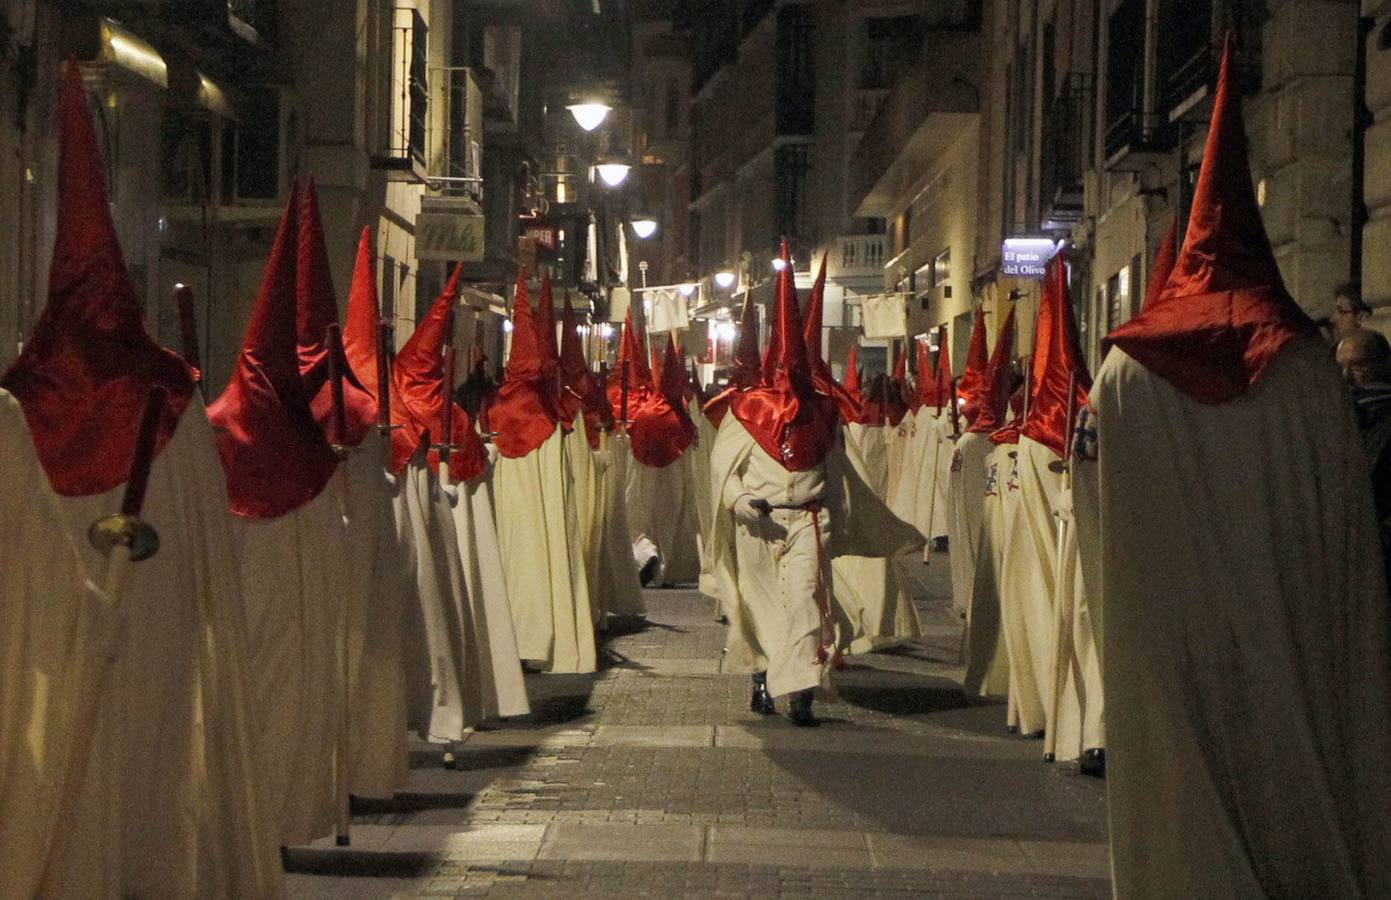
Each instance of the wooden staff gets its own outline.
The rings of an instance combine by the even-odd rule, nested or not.
[[[953,378],[950,383],[951,419],[954,439],[961,436],[959,413],[958,384],[959,379]]]
[[[1067,669],[1063,663],[1070,645],[1071,621],[1068,612],[1055,595],[1054,603],[1055,646],[1054,651],[1054,677],[1048,711],[1049,726],[1045,736],[1044,760],[1049,763],[1056,759],[1056,721],[1067,678]],[[1050,471],[1060,471],[1063,476],[1061,490],[1071,491],[1070,462],[1071,433],[1076,405],[1076,371],[1069,372],[1068,395],[1065,418],[1066,429],[1061,467],[1055,470],[1050,463]],[[1066,542],[1070,524],[1069,519],[1059,514],[1055,564],[1055,593],[1063,590],[1063,572]]]
[[[201,392],[205,390],[201,370],[201,355],[197,332],[197,324],[193,303],[194,299],[192,289],[181,284],[175,287],[175,296],[180,324],[182,355],[189,366],[193,368]]]
[[[624,359],[621,380],[621,402],[620,406],[621,416],[619,424],[625,432],[630,423],[629,416],[629,392],[631,365],[631,360]]]
[[[326,326],[326,339],[330,388],[332,401],[331,438],[330,442],[341,456],[347,449],[347,417],[343,375],[343,345],[340,325],[335,322]]]
[[[377,425],[380,433],[385,434],[389,432],[391,427],[391,377],[392,348],[394,344],[394,328],[388,319],[380,319],[377,328],[377,367],[378,399]]]

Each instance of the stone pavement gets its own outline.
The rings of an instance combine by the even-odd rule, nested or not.
[[[956,658],[961,629],[950,621],[945,598],[946,559],[938,556],[931,565],[909,564],[927,637],[921,646],[854,658],[838,676],[839,703],[817,705],[824,726],[810,731],[748,712],[748,676],[721,672],[722,636],[711,602],[692,591],[648,591],[649,620],[616,628],[607,641],[604,668],[590,676],[527,675],[534,714],[471,734],[453,748],[419,746],[414,754],[410,788],[388,803],[356,802],[351,849],[333,848],[330,841],[286,851],[289,893],[298,898],[532,897],[1014,896],[1109,897],[1103,783],[1076,774],[1075,767],[1041,762],[1041,743],[1005,735],[1003,704],[962,699]]]

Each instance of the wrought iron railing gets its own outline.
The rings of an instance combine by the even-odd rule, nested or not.
[[[1053,100],[1048,110],[1042,140],[1041,194],[1045,205],[1050,207],[1048,218],[1058,221],[1075,221],[1081,210],[1081,197],[1084,174],[1091,164],[1095,100],[1093,76],[1089,73],[1069,73],[1065,78],[1062,90]]]

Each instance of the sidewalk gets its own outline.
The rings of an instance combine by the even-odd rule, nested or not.
[[[854,659],[839,676],[841,703],[818,706],[824,725],[812,731],[748,712],[748,676],[721,673],[722,628],[713,619],[713,604],[693,591],[648,592],[649,623],[616,633],[607,643],[608,667],[592,676],[528,676],[534,714],[456,744],[455,769],[444,768],[442,747],[416,753],[410,790],[389,804],[357,804],[351,849],[334,849],[329,841],[286,853],[290,896],[306,898],[501,896],[951,896],[1109,897],[1103,784],[1041,761],[1041,744],[1005,735],[1003,705],[963,702],[955,658],[961,629],[950,622],[942,587],[947,562],[942,557],[920,571],[926,646]]]

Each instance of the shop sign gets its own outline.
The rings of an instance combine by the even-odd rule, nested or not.
[[[1057,245],[1049,238],[1020,238],[1006,238],[1003,243],[1001,272],[1003,276],[1027,279],[1042,279],[1045,275],[1045,268],[1057,251]]]
[[[416,218],[415,233],[416,259],[424,260],[477,262],[484,258],[484,217],[479,214],[444,212],[422,212]]]

